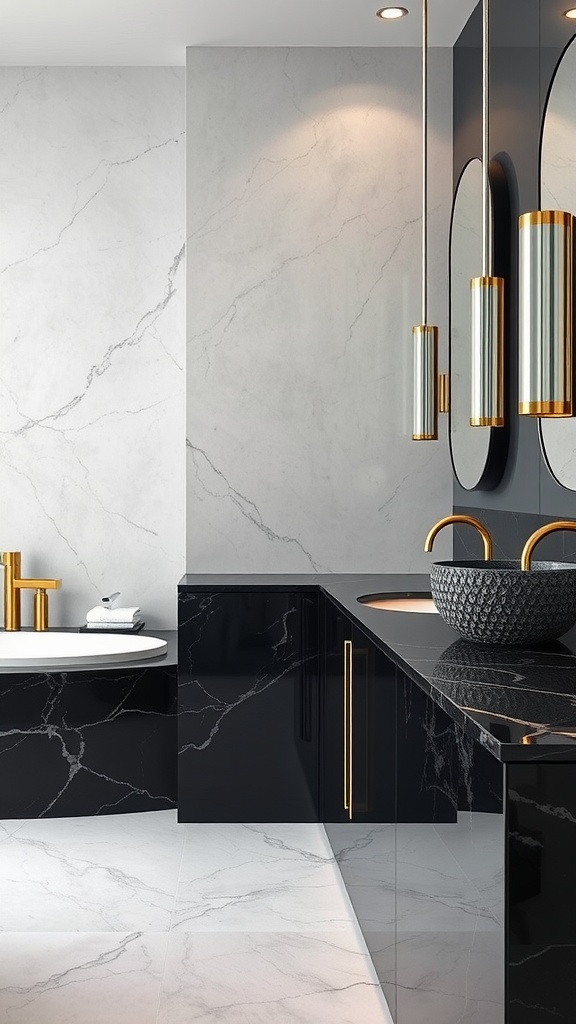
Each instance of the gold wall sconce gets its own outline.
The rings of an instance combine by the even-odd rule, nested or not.
[[[574,216],[564,211],[533,211],[519,217],[519,402],[518,411],[520,415],[551,418],[569,417],[573,414],[572,362],[573,306],[573,258]]]
[[[445,414],[449,413],[450,407],[450,396],[449,377],[447,373],[442,373],[438,375],[438,410],[440,414]]]

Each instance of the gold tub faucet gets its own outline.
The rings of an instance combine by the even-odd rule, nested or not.
[[[543,526],[538,529],[529,537],[524,546],[521,557],[521,571],[530,571],[533,551],[540,539],[550,533],[565,530],[576,531],[576,521],[557,521]]]
[[[48,599],[47,590],[60,589],[62,579],[32,578],[21,578],[21,552],[11,552],[2,552],[1,563],[4,568],[4,630],[9,631],[18,631],[21,627],[21,591],[25,589],[34,589],[34,630],[39,631],[48,629]]]
[[[436,523],[429,532],[426,538],[424,550],[428,552],[432,551],[433,542],[440,530],[447,525],[460,523],[470,525],[476,528],[480,534],[482,538],[484,546],[484,559],[489,561],[492,557],[492,541],[489,533],[485,527],[477,520],[472,517],[462,514],[455,514],[445,517]]]

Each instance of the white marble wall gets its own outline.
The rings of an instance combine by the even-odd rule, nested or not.
[[[425,570],[431,561],[421,550],[427,529],[453,506],[444,416],[439,443],[411,442],[411,327],[420,320],[420,55],[415,48],[189,48],[187,72],[188,402],[187,425],[187,568],[189,572]],[[447,49],[431,53],[431,314],[440,326],[445,347],[447,300],[447,239],[451,198],[451,54]],[[449,551],[448,530],[438,542],[438,553]]]
[[[63,577],[63,590],[51,598],[51,624],[77,625],[102,593],[121,590],[123,602],[140,604],[148,625],[167,628],[175,624],[176,585],[184,567],[184,97],[183,68],[15,68],[0,68],[0,549],[22,549],[25,573]],[[31,595],[23,595],[24,622],[31,622]]]

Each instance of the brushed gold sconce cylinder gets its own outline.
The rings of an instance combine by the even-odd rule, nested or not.
[[[447,373],[441,373],[438,377],[438,411],[442,414],[448,414],[450,407],[450,396],[449,379]]]
[[[540,417],[567,417],[573,414],[572,374],[573,260],[574,216],[562,211],[533,211],[519,217],[519,414]]]
[[[504,279],[492,276],[481,276],[471,280],[472,310],[471,341],[471,404],[470,427],[500,427],[504,425]]]
[[[412,440],[437,440],[438,436],[438,330],[437,326],[419,325],[413,327],[413,367],[414,371],[413,392],[414,399]]]

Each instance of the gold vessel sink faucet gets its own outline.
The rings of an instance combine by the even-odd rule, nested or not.
[[[446,517],[438,521],[429,532],[426,538],[424,548],[426,552],[432,551],[433,543],[435,538],[442,528],[448,525],[460,523],[472,526],[477,529],[482,538],[484,547],[484,559],[489,561],[492,557],[492,541],[489,533],[485,526],[472,517],[462,514],[454,514]]]
[[[521,571],[530,571],[533,551],[538,542],[545,536],[554,532],[567,530],[572,531],[576,531],[576,521],[558,521],[543,526],[538,529],[529,537],[524,546],[521,557]]]
[[[62,579],[34,578],[21,578],[21,552],[11,552],[2,552],[1,561],[4,568],[4,630],[9,631],[18,631],[21,627],[21,591],[25,589],[34,589],[34,630],[39,631],[48,629],[48,599],[47,590],[60,589]]]

